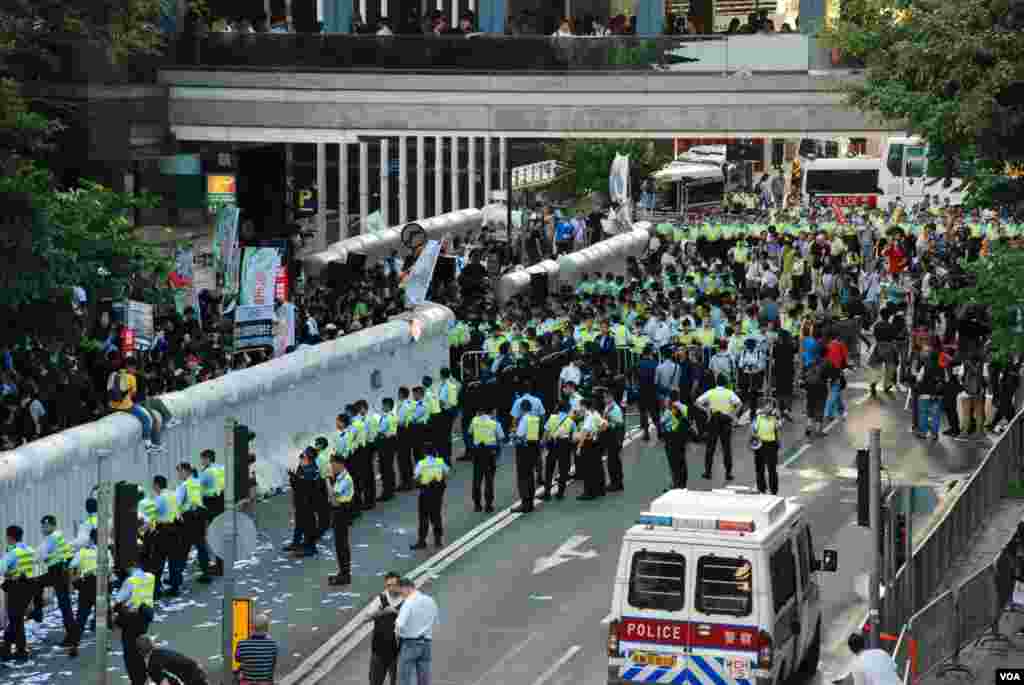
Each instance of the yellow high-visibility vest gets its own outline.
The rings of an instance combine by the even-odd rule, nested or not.
[[[762,442],[775,442],[777,439],[777,420],[773,417],[763,416],[759,415],[755,421],[755,433],[758,439]]]
[[[481,416],[477,416],[472,420],[470,428],[473,441],[476,446],[496,446],[497,442],[497,423],[493,418]]]
[[[540,438],[540,431],[541,425],[540,418],[536,416],[531,415],[526,417],[526,422],[527,440],[530,442],[537,442]]]
[[[150,573],[145,573],[141,576],[130,576],[127,581],[131,589],[131,595],[128,601],[129,606],[136,610],[144,606],[152,607],[156,581],[155,576]]]

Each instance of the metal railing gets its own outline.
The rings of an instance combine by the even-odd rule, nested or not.
[[[600,37],[507,36],[495,34],[382,36],[342,34],[264,34],[214,33],[185,36],[176,45],[176,66],[211,67],[245,69],[284,68],[308,68],[347,71],[413,71],[432,72],[455,71],[475,73],[549,71],[649,71],[691,73],[797,72],[832,68],[816,38],[799,34],[678,36],[641,36],[621,35]]]
[[[1018,413],[931,531],[916,547],[910,560],[901,567],[885,593],[883,609],[883,624],[890,629],[902,626],[906,639],[915,642],[917,663],[916,672],[923,675],[950,659],[944,671],[970,672],[959,660],[959,650],[967,642],[981,638],[1007,643],[1007,639],[998,633],[998,623],[1009,600],[1012,587],[1011,569],[1005,557],[1017,542],[1015,538],[988,564],[965,581],[951,588],[942,588],[946,575],[954,562],[971,544],[989,514],[1006,492],[1008,484],[1020,478],[1024,445],[1024,411]],[[909,651],[901,652],[898,644],[897,661],[903,669]]]

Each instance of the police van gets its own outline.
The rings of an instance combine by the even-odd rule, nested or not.
[[[706,492],[672,490],[654,500],[625,535],[616,574],[608,638],[608,685],[631,683],[670,683],[694,685],[778,685],[795,675],[813,674],[817,670],[821,647],[822,625],[816,571],[836,571],[837,553],[826,549],[823,561],[814,557],[811,531],[804,508],[781,497],[759,494],[750,488],[734,487]]]

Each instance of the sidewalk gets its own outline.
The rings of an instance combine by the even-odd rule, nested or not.
[[[973,545],[958,558],[950,568],[943,581],[942,587],[947,588],[955,587],[969,578],[979,570],[989,565],[1013,537],[1019,523],[1024,520],[1024,498],[1004,497],[995,508],[982,529],[978,531]],[[994,670],[1000,667],[1024,667],[1024,634],[1018,635],[1018,631],[1024,630],[1024,613],[1017,611],[1004,611],[999,624],[999,634],[1009,639],[1009,644],[998,641],[974,641],[960,650],[959,663],[967,667],[973,675],[973,680],[983,683],[995,681]],[[919,685],[941,685],[949,680],[938,676],[940,669],[935,669],[918,680]]]

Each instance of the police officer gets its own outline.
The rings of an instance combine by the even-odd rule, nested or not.
[[[489,513],[494,511],[493,503],[494,497],[494,480],[501,443],[505,441],[505,434],[500,424],[496,419],[492,410],[486,409],[472,419],[469,426],[470,442],[469,448],[473,456],[473,488],[474,512],[485,511]],[[483,487],[483,499],[481,499],[481,483]],[[485,508],[481,507],[481,502],[485,503]]]
[[[196,547],[198,552],[204,548],[205,529],[207,516],[202,503],[202,486],[197,472],[189,462],[181,462],[177,468],[177,473],[180,483],[176,491],[176,501],[182,518],[180,527],[182,542],[178,551],[179,563],[184,567],[187,563],[187,559],[192,547]],[[202,574],[207,575],[207,568],[200,562]]]
[[[224,512],[225,507],[224,498],[225,474],[223,465],[215,463],[216,455],[214,450],[206,449],[200,453],[200,480],[202,491],[203,505],[207,515],[207,525]],[[210,582],[209,574],[210,548],[205,539],[205,528],[204,530],[204,541],[199,551],[199,560],[203,573],[198,580],[204,583]],[[223,561],[219,556],[213,569],[213,575],[223,575]]]
[[[7,617],[0,657],[4,662],[14,660],[25,663],[29,658],[26,644],[25,623],[25,612],[34,597],[33,571],[36,555],[35,550],[23,542],[24,532],[20,526],[13,525],[5,528],[7,552],[0,559],[0,574],[3,578],[3,589],[6,593],[5,605]],[[15,646],[17,651],[11,654]]]
[[[380,432],[381,414],[369,405],[368,401],[362,400],[362,412],[366,426],[367,436],[368,461],[367,482],[368,490],[371,496],[371,502],[375,505],[377,501],[377,482],[375,465],[379,459],[380,445],[382,438]]]
[[[351,419],[351,431],[353,435],[353,448],[352,453],[348,460],[349,469],[353,475],[356,490],[354,506],[360,510],[367,510],[373,508],[375,501],[375,482],[372,482],[372,476],[368,478],[367,473],[372,473],[367,446],[368,437],[365,420],[361,412],[361,403],[357,402],[346,409]]]
[[[605,488],[604,469],[601,462],[600,434],[604,425],[603,417],[596,409],[594,401],[588,398],[582,401],[583,420],[580,428],[576,433],[576,442],[579,456],[577,462],[577,469],[578,475],[582,475],[584,483],[584,492],[576,498],[582,500],[590,500],[604,496],[606,492]]]
[[[452,462],[452,429],[459,410],[459,403],[461,386],[457,380],[453,378],[448,368],[441,368],[440,373],[440,386],[438,395],[443,415],[440,441],[446,461],[450,466]]]
[[[725,387],[726,379],[718,376],[715,386],[700,396],[696,402],[697,406],[707,414],[706,429],[707,441],[704,478],[709,480],[712,476],[713,459],[716,449],[717,443],[721,442],[727,482],[733,480],[732,469],[731,433],[733,426],[733,414],[742,407],[742,402],[736,394]]]
[[[131,685],[145,685],[147,679],[146,664],[138,650],[137,641],[138,637],[146,633],[154,615],[154,601],[157,578],[151,573],[144,571],[136,565],[132,565],[118,593],[114,597],[114,607],[117,614],[116,624],[121,627],[123,656]]]
[[[411,421],[411,433],[413,461],[417,463],[425,455],[424,445],[427,441],[431,441],[430,428],[430,423],[431,410],[426,401],[425,388],[421,386],[415,386],[412,391],[414,404]]]
[[[418,461],[414,470],[414,477],[419,488],[418,509],[418,541],[409,548],[416,550],[426,549],[426,541],[429,529],[433,528],[435,546],[441,549],[443,536],[442,507],[447,478],[450,468],[442,459],[436,456],[432,442],[428,441],[423,446],[424,456]]]
[[[351,476],[347,471],[344,460],[340,455],[336,454],[331,457],[331,481],[329,485],[329,493],[332,512],[332,521],[336,556],[339,570],[337,574],[329,577],[328,581],[331,586],[346,586],[351,584],[351,546],[350,541],[351,511],[355,487]]]
[[[601,434],[602,450],[607,456],[607,468],[609,483],[607,492],[620,492],[624,490],[623,473],[621,458],[621,453],[625,437],[625,424],[623,411],[614,398],[612,391],[605,389],[604,394],[604,408],[602,416],[607,427]],[[604,473],[603,465],[600,470],[603,479]]]
[[[326,436],[318,436],[314,442],[314,448],[316,452],[315,460],[320,476],[321,483],[317,484],[313,498],[317,513],[317,538],[321,539],[326,532],[332,528],[332,516],[331,503],[327,485],[332,476],[331,457],[333,453],[329,447],[329,442]]]
[[[756,482],[758,491],[763,494],[767,491],[774,495],[778,495],[778,458],[780,447],[780,421],[777,416],[777,410],[768,402],[758,413],[751,425],[751,445],[754,451],[755,457]]]
[[[176,498],[167,492],[168,484],[166,476],[158,475],[153,478],[153,490],[154,516],[152,521],[155,525],[153,547],[153,556],[148,570],[156,577],[155,597],[165,596],[176,597],[180,594],[180,587],[182,582],[183,564],[179,563],[180,557],[178,550],[181,545],[180,518]],[[163,594],[161,578],[165,564],[170,566],[170,589]]]
[[[544,490],[540,499],[547,501],[550,497],[553,476],[557,465],[558,471],[558,488],[555,495],[556,499],[563,500],[565,488],[569,478],[572,450],[572,439],[576,426],[569,404],[568,398],[563,397],[560,401],[556,412],[551,414],[548,418],[545,427],[544,437],[548,447],[548,452],[544,477]]]
[[[424,402],[428,412],[426,432],[429,438],[436,447],[440,456],[450,465],[450,456],[444,452],[445,437],[443,434],[445,421],[444,411],[439,397],[433,386],[433,382],[431,376],[425,376],[421,379],[424,390]]]
[[[678,489],[686,489],[688,480],[688,471],[685,454],[687,440],[689,428],[689,415],[688,408],[680,399],[679,390],[673,390],[668,398],[663,401],[663,409],[660,419],[661,433],[670,474],[671,488]]]
[[[398,405],[396,409],[396,416],[398,420],[398,444],[397,462],[401,485],[396,490],[401,491],[413,490],[413,471],[412,448],[415,432],[412,422],[415,404],[410,398],[410,389],[402,385],[398,391]]]
[[[377,431],[378,435],[378,467],[380,471],[382,484],[382,495],[379,501],[388,501],[392,499],[396,490],[396,456],[398,452],[398,421],[393,398],[384,398]]]
[[[69,565],[74,574],[73,586],[78,590],[78,599],[76,620],[77,630],[77,637],[76,644],[71,647],[70,655],[75,656],[87,622],[95,606],[97,593],[97,581],[96,574],[98,563],[97,532],[95,528],[90,534],[90,540],[89,544],[79,549],[75,554]],[[108,563],[108,568],[112,568],[112,564]],[[107,550],[109,560],[111,555]]]
[[[44,540],[38,552],[38,561],[47,570],[36,579],[36,595],[33,616],[37,622],[42,620],[43,596],[45,589],[52,587],[55,592],[65,632],[61,647],[70,647],[77,643],[77,634],[70,595],[70,580],[68,565],[73,555],[73,549],[57,526],[56,518],[52,515],[46,515],[41,520],[41,530]]]
[[[520,399],[518,408],[520,415],[516,432],[516,468],[518,488],[521,504],[512,510],[526,515],[534,510],[535,482],[535,475],[540,457],[541,418],[533,414],[531,401],[527,399]]]
[[[97,515],[98,507],[98,503],[95,497],[89,497],[85,503],[86,515],[78,525],[75,539],[71,543],[73,548],[78,549],[89,545],[91,531],[96,529],[98,522]]]

